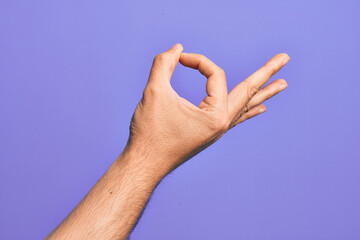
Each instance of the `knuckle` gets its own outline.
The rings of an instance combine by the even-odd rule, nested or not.
[[[277,66],[274,64],[267,64],[264,66],[268,73],[269,71],[270,75],[274,75],[279,69],[279,66]]]
[[[209,60],[205,55],[199,54],[198,57],[199,55],[200,62],[205,62]]]
[[[219,66],[218,71],[219,75],[220,75],[224,77],[226,76],[225,71],[221,68]]]
[[[251,98],[257,93],[258,89],[256,86],[249,86],[247,90],[248,90],[247,93],[248,93],[248,97]]]
[[[156,96],[159,95],[160,91],[159,93],[159,88],[155,87],[152,85],[148,85],[144,90],[143,94],[145,98],[150,97]]]
[[[153,63],[153,65],[157,68],[161,67],[170,70],[168,71],[173,71],[176,65],[176,62],[175,62],[173,57],[172,54],[168,53],[164,52],[166,53],[162,53],[155,56]]]
[[[243,106],[243,111],[241,112],[245,113],[248,112],[251,108],[252,107],[248,104],[250,103],[246,103],[244,107]]]
[[[206,60],[208,58],[206,56],[202,54],[198,54],[198,55],[201,61],[202,60]]]
[[[211,128],[214,132],[218,134],[222,134],[226,132],[229,128],[230,123],[228,117],[226,116],[223,116],[212,119],[211,124]]]
[[[224,133],[228,130],[230,123],[228,118],[226,117],[222,117],[219,121],[218,125],[220,133]]]
[[[167,61],[168,59],[168,57],[166,53],[163,53],[156,55],[154,59],[154,63],[159,64],[161,64]]]
[[[219,129],[221,133],[225,133],[229,128],[230,123],[228,118],[223,118],[219,124]]]

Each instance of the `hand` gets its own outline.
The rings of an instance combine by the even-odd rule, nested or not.
[[[153,169],[162,170],[166,174],[220,138],[226,131],[240,123],[265,111],[266,109],[262,102],[270,98],[287,87],[286,81],[281,79],[276,80],[265,87],[261,88],[269,79],[273,75],[283,67],[290,59],[287,54],[282,53],[275,56],[262,67],[238,85],[228,94],[225,73],[221,68],[202,55],[191,53],[182,53],[183,48],[180,44],[176,44],[169,50],[156,56],[154,60],[148,81],[141,100],[137,106],[131,121],[129,141],[126,148],[146,156],[151,156],[151,162],[147,161],[142,163]],[[187,67],[198,69],[207,79],[206,87],[207,95],[198,107],[178,95],[171,86],[170,81],[173,72],[178,62]]]

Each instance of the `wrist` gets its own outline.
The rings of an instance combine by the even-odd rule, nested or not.
[[[128,145],[127,145],[123,151],[116,160],[114,165],[118,168],[123,170],[123,169],[136,175],[140,181],[144,181],[150,184],[155,187],[170,171],[164,164],[159,164],[159,157],[152,154],[137,150]]]

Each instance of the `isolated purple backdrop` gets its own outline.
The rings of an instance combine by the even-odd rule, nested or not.
[[[241,1],[40,1],[0,0],[0,7],[0,202],[0,239],[42,239],[69,213],[96,182],[119,154],[127,141],[129,120],[144,88],[153,57],[178,42],[182,43],[185,51],[204,54],[226,70],[229,90],[278,52],[287,52],[292,59],[286,67],[272,79],[283,78],[288,80],[289,88],[267,103],[268,112],[241,125],[229,132],[220,140],[169,175],[156,189],[141,220],[130,239],[245,239],[250,240],[297,239],[360,240],[360,211],[359,94],[360,18],[358,14],[360,1],[307,0]],[[179,93],[197,105],[205,95],[205,79],[199,73],[178,65],[171,83]]]

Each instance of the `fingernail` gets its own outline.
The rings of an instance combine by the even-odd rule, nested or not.
[[[291,58],[287,55],[286,55],[283,60],[282,63],[282,65],[284,65],[288,63],[290,59]]]
[[[181,48],[181,44],[178,43],[176,44],[171,48],[175,50],[176,50]]]
[[[287,84],[283,83],[285,84],[281,84],[279,87],[280,92],[281,91],[285,89],[287,86]]]
[[[259,108],[259,113],[261,113],[265,112],[266,109],[265,108],[261,108],[260,110]]]

